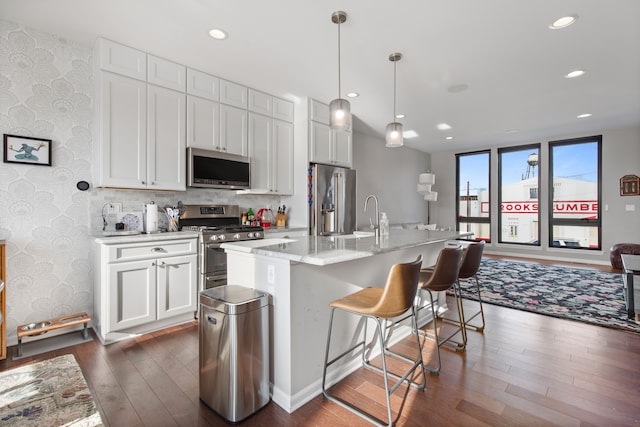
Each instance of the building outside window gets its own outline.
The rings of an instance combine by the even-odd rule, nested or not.
[[[540,183],[539,178],[540,144],[505,148],[498,149],[499,179],[499,198],[500,214],[498,218],[500,231],[498,241],[502,243],[513,243],[539,246],[540,238],[540,219],[538,193]]]
[[[456,154],[456,169],[457,173],[456,180],[457,187],[456,196],[457,203],[456,208],[457,228],[461,231],[468,231],[473,233],[475,239],[480,240],[490,241],[490,194],[489,190],[490,176],[490,151]]]
[[[549,218],[549,238],[550,246],[562,248],[585,249],[601,250],[601,213],[600,209],[601,191],[601,136],[549,142],[551,180],[549,184],[549,203],[551,207]]]

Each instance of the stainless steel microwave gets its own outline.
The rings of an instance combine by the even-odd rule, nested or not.
[[[191,147],[187,149],[187,183],[188,187],[231,189],[250,189],[250,162],[248,157],[208,150],[193,148]]]

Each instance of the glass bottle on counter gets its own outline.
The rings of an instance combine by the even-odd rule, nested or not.
[[[389,221],[387,216],[385,212],[381,212],[381,217],[379,222],[380,232],[380,236],[388,236],[389,234]]]
[[[247,224],[250,225],[255,225],[255,215],[252,209],[250,207],[247,212]]]
[[[247,225],[248,222],[247,217],[247,212],[245,211],[242,212],[241,224],[243,225]]]

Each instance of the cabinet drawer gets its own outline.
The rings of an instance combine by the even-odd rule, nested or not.
[[[99,38],[96,44],[98,63],[100,69],[109,71],[143,81],[146,81],[147,73],[147,62],[146,53],[105,39]]]
[[[148,60],[147,69],[148,73],[147,78],[148,83],[152,83],[166,88],[175,90],[184,93],[186,90],[186,67],[182,65],[160,58],[148,55]]]
[[[109,251],[109,262],[116,262],[147,259],[154,259],[177,255],[194,254],[197,252],[197,239],[189,239],[187,240],[177,240],[149,242],[144,244],[136,243],[110,246]]]

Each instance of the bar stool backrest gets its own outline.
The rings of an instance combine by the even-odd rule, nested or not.
[[[465,279],[475,276],[480,266],[481,261],[485,244],[485,241],[476,241],[478,242],[471,243],[465,248],[458,278]]]
[[[446,247],[440,251],[438,258],[431,274],[427,281],[421,284],[422,288],[427,288],[432,291],[446,291],[457,281],[462,257],[462,246],[456,247]]]
[[[376,305],[371,311],[372,315],[384,318],[390,318],[398,316],[404,313],[412,307],[417,290],[418,284],[419,274],[422,262],[422,256],[419,256],[414,262],[394,264],[390,269],[383,293],[380,299]]]

